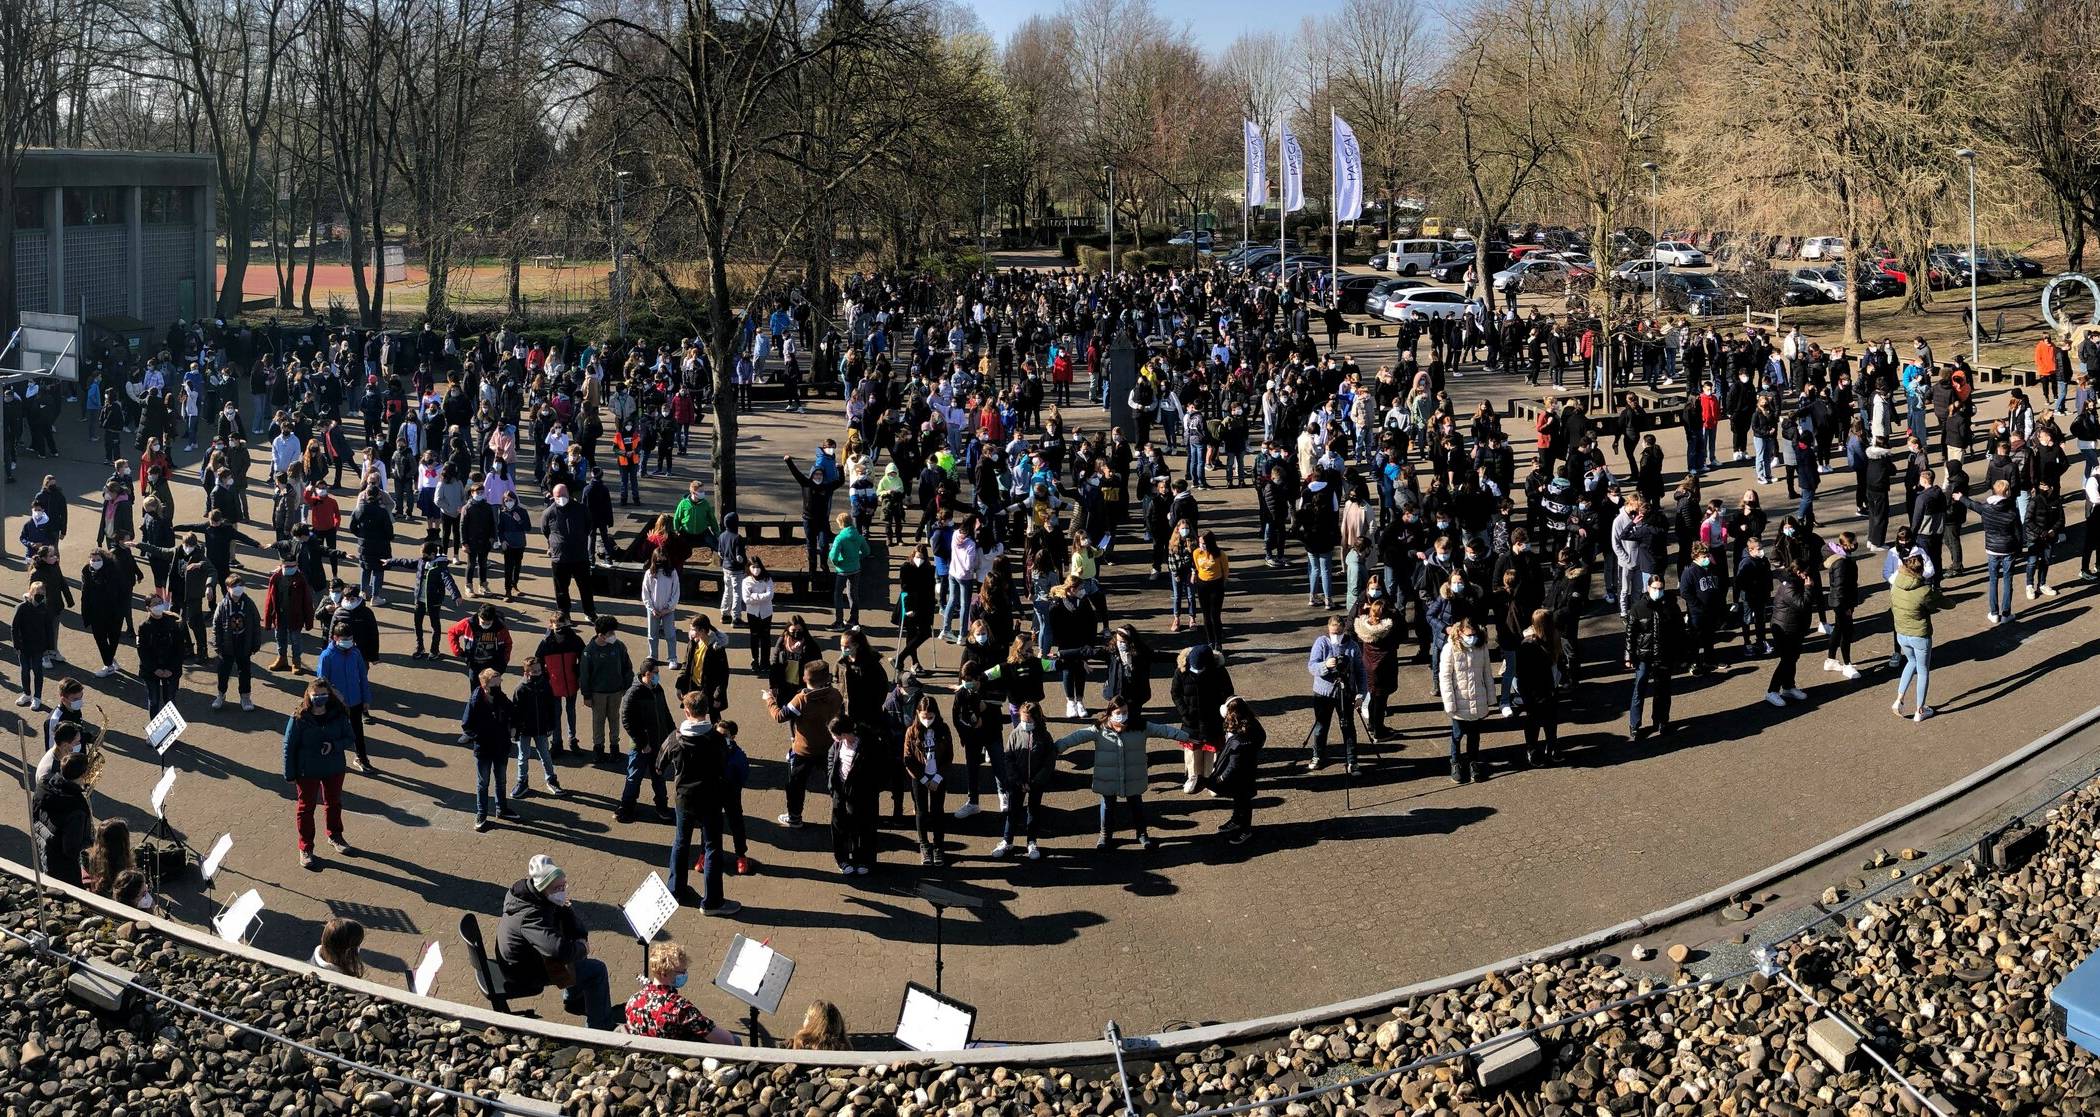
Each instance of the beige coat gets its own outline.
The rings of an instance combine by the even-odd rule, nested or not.
[[[1488,651],[1484,639],[1481,647],[1467,650],[1456,636],[1445,643],[1438,669],[1443,708],[1452,720],[1473,721],[1485,718],[1492,704],[1493,688]]]

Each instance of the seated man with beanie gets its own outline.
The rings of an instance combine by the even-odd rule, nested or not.
[[[564,1011],[583,1016],[587,1027],[609,1030],[619,1025],[622,1012],[611,1003],[608,971],[605,963],[590,956],[586,930],[570,905],[565,872],[545,854],[531,857],[526,877],[514,883],[505,896],[496,942],[498,961],[520,997],[534,995],[551,985],[562,989]]]

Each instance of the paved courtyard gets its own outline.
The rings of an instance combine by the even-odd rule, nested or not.
[[[1578,934],[1701,892],[1906,802],[2004,754],[2093,703],[2076,666],[2092,655],[2094,592],[2059,563],[2060,597],[2022,605],[2017,624],[1984,628],[1979,571],[1947,583],[1959,607],[1940,618],[1932,693],[1941,716],[1920,726],[1890,716],[1891,674],[1877,666],[1856,683],[1821,671],[1822,641],[1811,636],[1801,675],[1811,703],[1777,710],[1760,702],[1769,663],[1736,661],[1705,679],[1680,679],[1677,733],[1626,745],[1616,620],[1592,615],[1585,654],[1593,668],[1563,727],[1571,763],[1461,787],[1443,777],[1443,717],[1428,701],[1426,667],[1406,666],[1393,720],[1405,733],[1358,776],[1302,770],[1310,701],[1303,657],[1321,616],[1304,605],[1303,572],[1261,566],[1250,489],[1207,493],[1205,517],[1235,555],[1227,667],[1269,726],[1255,841],[1233,848],[1212,837],[1226,804],[1181,792],[1179,753],[1156,751],[1149,807],[1161,848],[1095,853],[1083,754],[1061,766],[1039,862],[988,860],[1000,819],[991,811],[951,826],[951,866],[921,871],[906,826],[886,828],[882,869],[850,883],[833,870],[820,795],[801,833],[780,829],[783,733],[765,718],[754,677],[739,672],[730,709],[755,764],[746,803],[757,875],[728,882],[744,911],[725,923],[682,910],[665,930],[704,961],[718,957],[735,931],[767,939],[799,964],[776,1032],[790,1030],[808,998],[836,1000],[856,1031],[888,1031],[906,980],[933,981],[934,921],[910,886],[937,879],[986,901],[945,921],[946,991],[980,1008],[979,1037],[1011,1041],[1096,1037],[1112,1017],[1127,1034],[1311,1006],[1469,967]],[[556,857],[623,997],[641,949],[623,933],[618,904],[666,856],[668,826],[613,821],[619,774],[565,757],[566,799],[526,798],[521,822],[472,833],[472,760],[456,741],[461,675],[452,665],[410,661],[404,609],[387,607],[370,775],[349,777],[347,831],[358,853],[299,868],[279,756],[283,722],[305,680],[258,673],[257,712],[207,712],[208,673],[191,669],[180,705],[193,727],[171,758],[180,771],[168,815],[194,846],[233,835],[227,870],[209,889],[171,888],[174,914],[196,923],[251,886],[267,901],[257,945],[304,959],[331,915],[363,920],[378,967],[401,974],[426,939],[444,944],[439,996],[478,999],[455,930],[461,911],[478,912],[491,934],[502,894],[535,852]],[[158,766],[144,748],[133,652],[119,654],[125,675],[95,680],[90,639],[71,617],[61,647],[116,735],[94,806],[144,829]],[[836,403],[796,417],[770,409],[748,422],[741,441],[746,516],[790,515],[795,492],[777,460],[844,429]],[[1136,620],[1167,659],[1190,639],[1165,634],[1165,592],[1139,567],[1116,566],[1105,579],[1117,617]],[[1878,561],[1864,560],[1858,662],[1876,663],[1890,646]],[[535,556],[520,603],[494,602],[529,651],[549,603],[552,584]],[[105,474],[76,436],[55,471],[76,498]],[[1451,385],[1461,406],[1525,389],[1509,377],[1472,375]],[[1848,475],[1833,474],[1820,502],[1832,531],[1853,526]],[[22,800],[0,801],[0,850],[26,861]],[[645,493],[666,512],[704,458],[696,453]],[[92,512],[77,501],[65,565],[76,573],[91,540]],[[18,517],[44,463],[25,457],[8,509]],[[1729,465],[1708,488],[1731,500],[1750,479],[1746,465]],[[739,1006],[697,981],[690,991],[709,1012],[735,1017]],[[627,600],[613,608],[639,661],[639,606]],[[929,647],[945,708],[955,649]],[[178,487],[179,521],[195,519],[201,494],[191,482]],[[1486,735],[1491,760],[1522,738],[1498,723]],[[1350,342],[1369,370],[1390,343]],[[24,582],[15,568],[0,579],[9,606]]]

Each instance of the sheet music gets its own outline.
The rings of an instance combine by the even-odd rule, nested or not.
[[[737,955],[727,979],[727,985],[750,996],[756,996],[771,968],[776,952],[766,944],[748,941]]]
[[[624,904],[622,910],[636,937],[644,941],[651,940],[677,910],[679,905],[658,873],[652,871]]]
[[[940,1051],[959,1050],[966,1047],[973,1020],[970,1013],[933,996],[911,988],[907,993],[894,1037],[915,1051]]]
[[[188,727],[172,702],[164,706],[148,723],[146,736],[147,742],[157,753],[164,754]]]
[[[257,890],[251,889],[236,898],[223,912],[213,918],[214,927],[221,938],[230,942],[243,942],[250,925],[263,909],[264,901]]]
[[[213,845],[200,866],[200,876],[207,884],[214,878],[233,845],[232,835],[222,833]]]
[[[164,806],[168,795],[178,774],[176,769],[167,767],[151,793],[150,804],[156,818],[165,819]]]
[[[412,988],[415,993],[425,996],[429,995],[443,962],[439,942],[430,941],[412,974]]]

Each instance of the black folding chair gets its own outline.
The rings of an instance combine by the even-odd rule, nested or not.
[[[477,987],[495,1011],[508,1013],[510,998],[536,995],[540,990],[522,988],[505,973],[499,961],[491,957],[486,948],[477,916],[471,912],[461,914],[459,933],[466,946]]]

